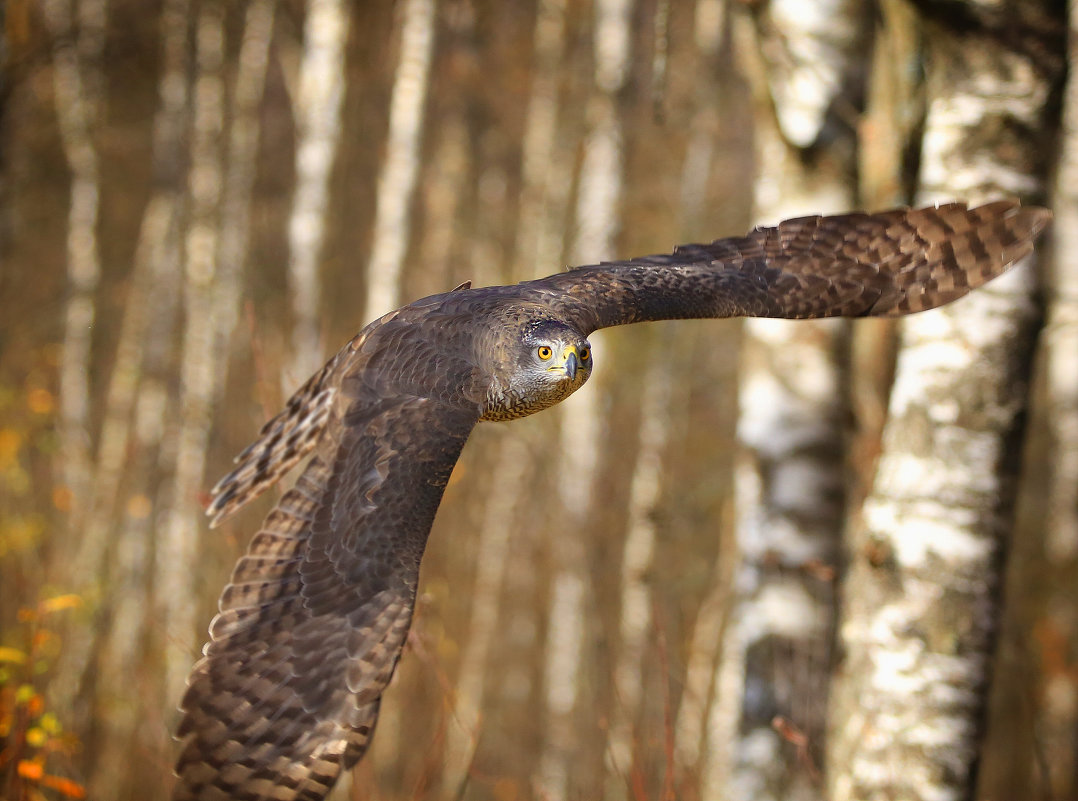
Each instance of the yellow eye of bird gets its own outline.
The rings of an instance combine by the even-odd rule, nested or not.
[[[590,357],[590,348],[585,347],[580,350],[579,355],[581,362],[586,362]]]
[[[545,361],[551,359],[553,352],[551,348],[545,345],[538,348],[537,353],[540,359]]]

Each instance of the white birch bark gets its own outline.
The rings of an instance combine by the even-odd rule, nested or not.
[[[434,40],[435,0],[404,0],[399,60],[391,98],[388,138],[377,189],[377,205],[364,316],[366,321],[375,319],[400,305],[400,276],[408,245],[411,221],[410,206],[415,189],[422,142],[424,112]]]
[[[164,666],[166,693],[175,698],[189,671],[196,630],[196,607],[190,602],[197,561],[197,547],[201,525],[201,506],[198,499],[203,479],[218,366],[214,358],[215,339],[213,290],[217,272],[218,216],[223,180],[222,145],[225,99],[223,72],[224,42],[224,8],[219,2],[205,2],[200,8],[196,31],[196,79],[193,98],[193,128],[191,136],[191,165],[188,181],[190,219],[185,236],[183,301],[185,321],[181,353],[180,396],[178,449],[172,483],[171,498],[157,552],[155,590],[166,640]]]
[[[652,594],[646,578],[652,567],[657,533],[653,513],[661,498],[663,457],[670,437],[672,409],[684,407],[673,402],[674,374],[670,360],[662,355],[649,361],[643,379],[639,444],[630,482],[626,535],[620,572],[619,639],[614,672],[615,705],[611,719],[608,747],[608,759],[616,774],[626,775],[634,762],[636,741],[636,720],[642,704],[644,658],[652,628]]]
[[[1012,518],[1024,413],[1037,316],[1032,268],[1026,263],[956,304],[906,320],[876,482],[864,510],[864,528],[854,542],[841,635],[847,656],[836,687],[829,755],[831,793],[836,800],[925,799],[972,799],[997,617],[1003,553]],[[1000,41],[967,35],[966,28],[932,27],[929,37],[929,104],[922,148],[919,203],[960,196],[974,202],[1002,195],[1025,195],[1043,192],[1043,168],[1037,137],[1050,93],[1051,75]],[[964,10],[972,15],[996,13],[984,4],[969,3]]]
[[[848,349],[849,325],[837,320],[799,322],[755,319],[746,321],[742,360],[738,435],[744,449],[736,464],[737,540],[740,558],[733,585],[735,597],[716,675],[716,697],[709,724],[709,762],[703,776],[702,797],[809,799],[821,797],[818,779],[809,763],[822,744],[833,640],[834,592],[827,575],[834,570],[845,513],[843,427],[847,413],[844,360]],[[756,131],[759,170],[755,187],[755,214],[763,225],[810,213],[839,213],[854,206],[855,131],[832,120],[834,105],[846,102],[853,109],[848,76],[864,58],[865,39],[859,1],[816,0],[810,3],[772,2],[744,49],[764,54],[749,70],[761,98]],[[808,740],[808,752],[789,743],[777,721],[786,720]]]
[[[147,731],[145,705],[148,697],[157,698],[157,693],[132,684],[131,678],[140,668],[141,652],[154,619],[146,599],[150,592],[146,576],[154,575],[155,508],[167,508],[168,498],[151,498],[153,478],[171,472],[175,453],[162,452],[161,445],[170,411],[168,385],[161,366],[169,364],[168,354],[172,347],[181,280],[182,233],[176,219],[154,244],[144,294],[130,300],[154,311],[142,334],[145,372],[139,375],[138,394],[128,414],[133,418],[132,430],[125,433],[130,448],[127,467],[130,480],[108,520],[116,530],[115,544],[110,553],[109,583],[112,612],[99,663],[85,664],[85,671],[98,673],[96,708],[109,711],[104,713],[89,784],[93,797],[116,798],[131,790],[130,751],[132,741],[145,743],[164,740],[161,731]],[[187,21],[182,16],[168,33],[186,43]],[[155,228],[158,221],[144,218],[144,230]],[[154,216],[160,217],[160,203]]]
[[[500,489],[491,495],[484,511],[476,551],[476,574],[471,593],[471,613],[460,659],[458,676],[454,692],[452,722],[447,734],[443,776],[447,788],[461,787],[472,761],[481,731],[482,720],[480,714],[491,647],[498,632],[499,600],[504,582],[510,541],[522,495],[519,491],[528,472],[529,459],[526,441],[508,432],[496,446],[496,460],[492,474],[497,477]]]
[[[101,270],[97,238],[99,207],[99,161],[92,134],[98,117],[98,94],[102,33],[105,23],[106,6],[92,2],[77,5],[78,27],[73,19],[71,0],[49,0],[41,5],[52,41],[54,102],[66,161],[71,174],[71,191],[67,222],[66,259],[68,294],[65,307],[63,345],[59,382],[60,485],[69,490],[71,500],[69,518],[72,526],[79,526],[91,512],[94,491],[90,427],[92,338],[95,321],[95,294]],[[96,633],[84,625],[71,627],[59,670],[65,681],[54,682],[56,703],[73,710],[73,719],[87,715],[86,704],[74,705],[83,688],[82,681],[86,659],[96,640]],[[101,558],[85,564],[71,559],[62,567],[62,580],[74,589],[87,593],[100,579]],[[81,539],[70,544],[82,551]]]
[[[202,521],[197,495],[203,481],[213,406],[220,397],[227,375],[229,342],[237,319],[241,276],[247,248],[249,207],[258,145],[258,110],[263,92],[275,5],[267,0],[257,0],[247,7],[233,95],[228,106],[232,109],[226,161],[222,162],[225,91],[223,76],[224,18],[221,6],[205,5],[198,23],[198,80],[195,87],[191,177],[189,186],[192,221],[186,236],[184,305],[186,321],[181,365],[181,418],[172,496],[158,560],[166,625],[174,625],[174,637],[182,646],[194,630],[194,611],[187,583],[194,572],[195,550]],[[166,686],[174,689],[189,667],[180,653],[166,663]],[[131,607],[127,614],[138,615],[140,610]]]
[[[163,266],[170,256],[163,250],[177,217],[179,186],[164,179],[160,188],[153,192],[144,212],[129,283],[128,298],[124,305],[116,357],[106,393],[105,412],[96,456],[93,499],[79,547],[77,562],[81,570],[95,577],[102,571],[133,421],[132,411],[140,382],[146,331],[151,317],[158,312],[146,301],[152,287],[163,279]],[[184,133],[188,100],[187,81],[187,19],[189,0],[170,0],[162,9],[160,26],[162,63],[157,95],[159,104],[154,116],[152,138],[155,175],[176,177],[181,157],[181,139]]]
[[[705,726],[716,665],[728,608],[726,583],[720,572],[720,560],[716,559],[712,587],[700,605],[691,634],[685,663],[684,686],[674,726],[676,764],[681,773],[697,775],[703,750]],[[681,178],[681,201],[688,228],[696,229],[704,209],[707,187],[715,151],[716,110],[706,101],[694,121]],[[697,0],[694,16],[694,43],[703,63],[710,64],[719,56],[726,23],[726,5],[724,0]]]
[[[324,241],[330,174],[337,155],[341,131],[341,108],[344,92],[344,60],[349,28],[349,12],[342,0],[308,0],[298,85],[295,95],[297,138],[295,161],[296,184],[288,227],[289,250],[288,285],[292,300],[293,324],[291,367],[283,377],[287,395],[324,362],[324,356],[320,341],[320,317],[321,305],[319,267]]]
[[[230,345],[239,314],[241,289],[250,231],[250,209],[260,137],[259,111],[264,93],[276,4],[273,0],[252,0],[247,5],[231,104],[231,114],[217,248],[217,272],[214,284],[212,316],[214,327],[213,360],[219,367],[215,374],[214,399],[219,400],[224,390]]]
[[[85,84],[79,58],[79,44],[73,24],[70,0],[47,0],[42,6],[53,44],[53,90],[61,140],[71,177],[71,184],[66,247],[68,293],[65,312],[63,351],[60,369],[60,432],[62,457],[59,469],[71,497],[71,521],[82,520],[89,503],[91,464],[90,404],[91,400],[90,371],[92,337],[95,313],[94,295],[100,276],[97,230],[100,191],[98,158],[92,136],[94,102],[92,93]],[[93,36],[92,26],[86,33]]]
[[[1049,473],[1048,502],[1044,549],[1053,577],[1046,615],[1050,626],[1065,643],[1078,641],[1078,614],[1075,609],[1069,580],[1078,572],[1078,374],[1075,370],[1075,356],[1078,352],[1078,76],[1074,71],[1074,55],[1078,50],[1078,4],[1071,2],[1069,6],[1069,41],[1071,68],[1064,93],[1060,151],[1053,190],[1052,270],[1045,329],[1042,334],[1047,389],[1046,418],[1054,460]],[[1078,682],[1069,670],[1054,670],[1043,677],[1037,727],[1049,772],[1049,786],[1053,797],[1063,798],[1074,794],[1078,757]]]
[[[560,254],[565,241],[562,235],[544,236],[544,229],[555,228],[558,217],[550,213],[563,211],[565,198],[560,188],[572,182],[569,170],[558,170],[555,158],[558,124],[558,85],[559,69],[565,52],[566,0],[540,0],[535,24],[532,78],[525,128],[522,157],[522,185],[514,261],[514,277],[521,280],[546,275],[557,260],[549,251],[555,250]],[[553,247],[544,244],[544,240],[553,243]]]
[[[595,473],[604,432],[599,410],[603,387],[601,371],[592,378],[587,391],[577,393],[560,405],[562,463],[555,473],[561,477],[563,507],[568,510],[567,536],[560,537],[556,545],[558,566],[552,584],[546,662],[544,667],[546,731],[539,769],[538,790],[552,801],[562,801],[570,796],[571,761],[578,744],[572,718],[578,695],[584,632],[586,590],[585,559],[579,532],[585,529],[590,516]],[[588,108],[590,129],[585,145],[576,210],[576,234],[569,257],[572,264],[586,264],[612,257],[619,225],[624,163],[621,128],[615,105],[616,94],[623,86],[628,72],[631,49],[631,0],[600,0],[596,3],[594,39],[596,92]],[[593,335],[591,341],[595,347],[602,337]]]
[[[425,268],[411,279],[416,283],[416,295],[420,297],[445,291],[463,279],[472,280],[472,275],[465,265],[456,264],[455,255],[463,245],[459,216],[464,206],[463,199],[465,185],[471,164],[467,128],[462,114],[452,113],[437,126],[439,141],[433,149],[433,155],[423,182],[424,220],[419,246],[419,261]]]

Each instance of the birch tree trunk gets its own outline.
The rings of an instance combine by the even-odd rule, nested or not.
[[[603,397],[602,373],[593,378],[588,392],[577,393],[561,405],[561,464],[554,472],[561,477],[563,506],[567,511],[566,534],[555,543],[557,565],[551,588],[546,662],[544,671],[546,732],[540,762],[538,791],[554,801],[562,801],[574,795],[572,778],[581,776],[579,768],[573,773],[574,751],[581,746],[572,720],[580,691],[587,599],[586,560],[581,538],[591,517],[594,479],[604,432],[598,407]],[[588,264],[612,257],[619,225],[624,163],[621,126],[616,107],[616,94],[624,86],[630,62],[632,0],[597,0],[593,36],[596,90],[588,106],[589,130],[585,143],[575,215],[576,235],[569,255],[572,264]],[[593,346],[603,337],[592,335]]]
[[[395,75],[390,108],[388,139],[378,184],[377,205],[364,316],[365,322],[375,319],[400,306],[400,276],[409,241],[410,225],[410,207],[416,184],[423,128],[424,111],[434,40],[435,0],[404,0],[399,62]]]
[[[502,488],[488,499],[480,529],[476,558],[476,576],[466,640],[461,657],[454,702],[453,724],[447,733],[445,778],[447,788],[460,786],[472,763],[480,734],[482,701],[489,656],[495,639],[510,539],[517,530],[518,506],[526,495],[529,459],[526,440],[508,431],[497,444],[493,475],[497,476]],[[545,274],[545,265],[537,263],[540,231],[546,222],[546,208],[551,182],[561,171],[551,169],[555,140],[557,113],[556,77],[564,49],[565,23],[565,0],[543,0],[538,7],[533,41],[535,50],[522,156],[522,186],[512,278],[521,280]]]
[[[201,514],[199,495],[203,481],[218,366],[215,360],[214,288],[219,230],[218,214],[223,181],[222,145],[225,99],[223,72],[224,48],[224,8],[220,3],[209,0],[201,5],[196,30],[196,79],[193,101],[193,126],[188,191],[192,205],[184,243],[184,283],[183,300],[185,323],[181,352],[180,417],[178,448],[171,498],[158,551],[155,588],[161,615],[160,623],[168,641],[165,647],[165,690],[170,697],[177,697],[190,669],[193,643],[197,628],[195,607],[190,600],[199,584],[195,581]]]
[[[349,12],[342,0],[309,0],[304,28],[303,46],[295,105],[296,124],[295,187],[288,229],[290,259],[288,269],[289,290],[292,297],[293,326],[291,366],[283,377],[286,396],[324,362],[324,354],[320,339],[321,285],[319,269],[325,235],[330,174],[337,155],[341,131],[340,117],[344,90],[344,60],[350,20]]]
[[[876,483],[864,509],[864,524],[853,544],[841,633],[846,656],[836,689],[829,753],[829,784],[834,799],[973,799],[988,684],[1000,603],[1001,569],[1013,513],[1029,374],[1039,315],[1032,265],[1026,263],[958,304],[906,320]],[[974,202],[1001,195],[1038,196],[1044,192],[1045,123],[1052,117],[1051,92],[1062,65],[1062,40],[1052,24],[1049,4],[1032,2],[1006,9],[973,2],[945,8],[925,7],[928,56],[928,111],[922,140],[919,203],[959,196]]]
[[[673,409],[685,407],[684,401],[677,404],[672,386],[676,379],[670,360],[663,354],[647,361],[648,367],[644,373],[638,448],[631,476],[625,541],[620,569],[619,639],[614,669],[614,707],[611,719],[608,748],[608,759],[618,777],[629,775],[640,759],[636,722],[643,702],[643,673],[646,650],[654,634],[652,612],[654,602],[647,578],[652,569],[657,537],[656,523],[653,513],[660,500],[662,492],[663,459],[670,439]],[[664,350],[669,337],[659,337],[655,347]]]
[[[71,499],[71,520],[81,520],[89,504],[91,466],[90,406],[91,402],[90,369],[95,307],[94,295],[100,276],[97,230],[100,194],[98,157],[92,137],[96,102],[91,86],[85,85],[79,51],[100,52],[97,46],[80,45],[100,27],[93,16],[82,38],[72,21],[70,0],[48,0],[44,5],[45,18],[53,41],[53,89],[61,139],[71,176],[66,255],[69,293],[66,306],[63,353],[60,373],[61,463],[59,467]]]
[[[1078,373],[1075,369],[1075,356],[1078,352],[1078,75],[1074,58],[1078,53],[1078,3],[1069,3],[1068,51],[1071,59],[1063,101],[1059,159],[1053,189],[1052,273],[1049,286],[1047,316],[1043,339],[1047,389],[1045,416],[1055,458],[1048,476],[1048,499],[1043,558],[1047,564],[1037,563],[1037,568],[1049,567],[1048,576],[1038,570],[1038,578],[1047,577],[1047,609],[1037,623],[1043,638],[1062,644],[1062,660],[1044,658],[1035,727],[1048,769],[1046,793],[1052,798],[1072,798],[1078,791],[1078,682],[1068,657],[1078,639],[1078,612],[1074,605],[1073,588],[1078,572]]]
[[[838,320],[799,322],[754,319],[745,321],[738,434],[744,449],[736,464],[737,538],[741,560],[734,579],[735,600],[719,666],[710,766],[704,778],[704,798],[809,799],[821,797],[819,773],[832,654],[835,596],[833,582],[845,515],[845,425],[850,411],[846,397],[849,326]],[[755,16],[755,36],[746,36],[743,48],[757,98],[755,216],[761,224],[771,224],[795,215],[842,212],[856,205],[856,134],[848,117],[857,111],[867,43],[863,4],[854,0],[816,0],[811,3],[774,2]]]
[[[67,497],[73,536],[67,547],[83,548],[74,532],[90,513],[92,501],[91,388],[92,339],[95,319],[95,297],[101,269],[97,237],[100,184],[98,156],[93,137],[98,106],[95,91],[100,82],[92,77],[99,68],[100,49],[97,34],[105,25],[103,4],[79,17],[85,28],[75,26],[70,0],[49,0],[42,5],[52,44],[54,104],[64,153],[71,176],[65,249],[67,280],[62,357],[59,372],[59,411],[60,459],[56,469],[63,480],[58,490]],[[82,682],[85,659],[94,644],[94,634],[84,626],[72,626],[70,633],[73,645],[60,667],[66,681],[56,684],[58,700],[66,708],[76,707],[76,722],[83,723],[88,719],[85,688]],[[62,566],[60,580],[88,595],[100,579],[100,558],[83,565],[76,559]],[[82,62],[83,53],[94,62]]]

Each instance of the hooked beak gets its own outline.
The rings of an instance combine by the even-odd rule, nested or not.
[[[564,362],[564,369],[570,380],[575,380],[578,366],[578,358],[575,348],[569,351]]]

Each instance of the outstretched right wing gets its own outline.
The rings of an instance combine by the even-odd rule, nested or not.
[[[184,716],[178,734],[185,742],[177,767],[176,801],[239,799],[322,799],[344,769],[355,763],[367,748],[377,717],[381,695],[391,677],[409,629],[422,553],[447,480],[479,413],[478,407],[406,395],[377,396],[345,376],[339,393],[361,396],[337,407],[305,472],[269,515],[222,594],[203,659],[193,670],[182,706]]]
[[[956,299],[1005,271],[1011,264],[1031,252],[1035,238],[1052,217],[1048,210],[1003,200],[971,209],[961,202],[926,208],[797,218],[735,238],[678,247],[674,253],[581,267],[524,284],[520,286],[560,311],[584,333],[609,326],[663,319],[748,316],[800,319],[840,316],[898,316],[937,307]]]

